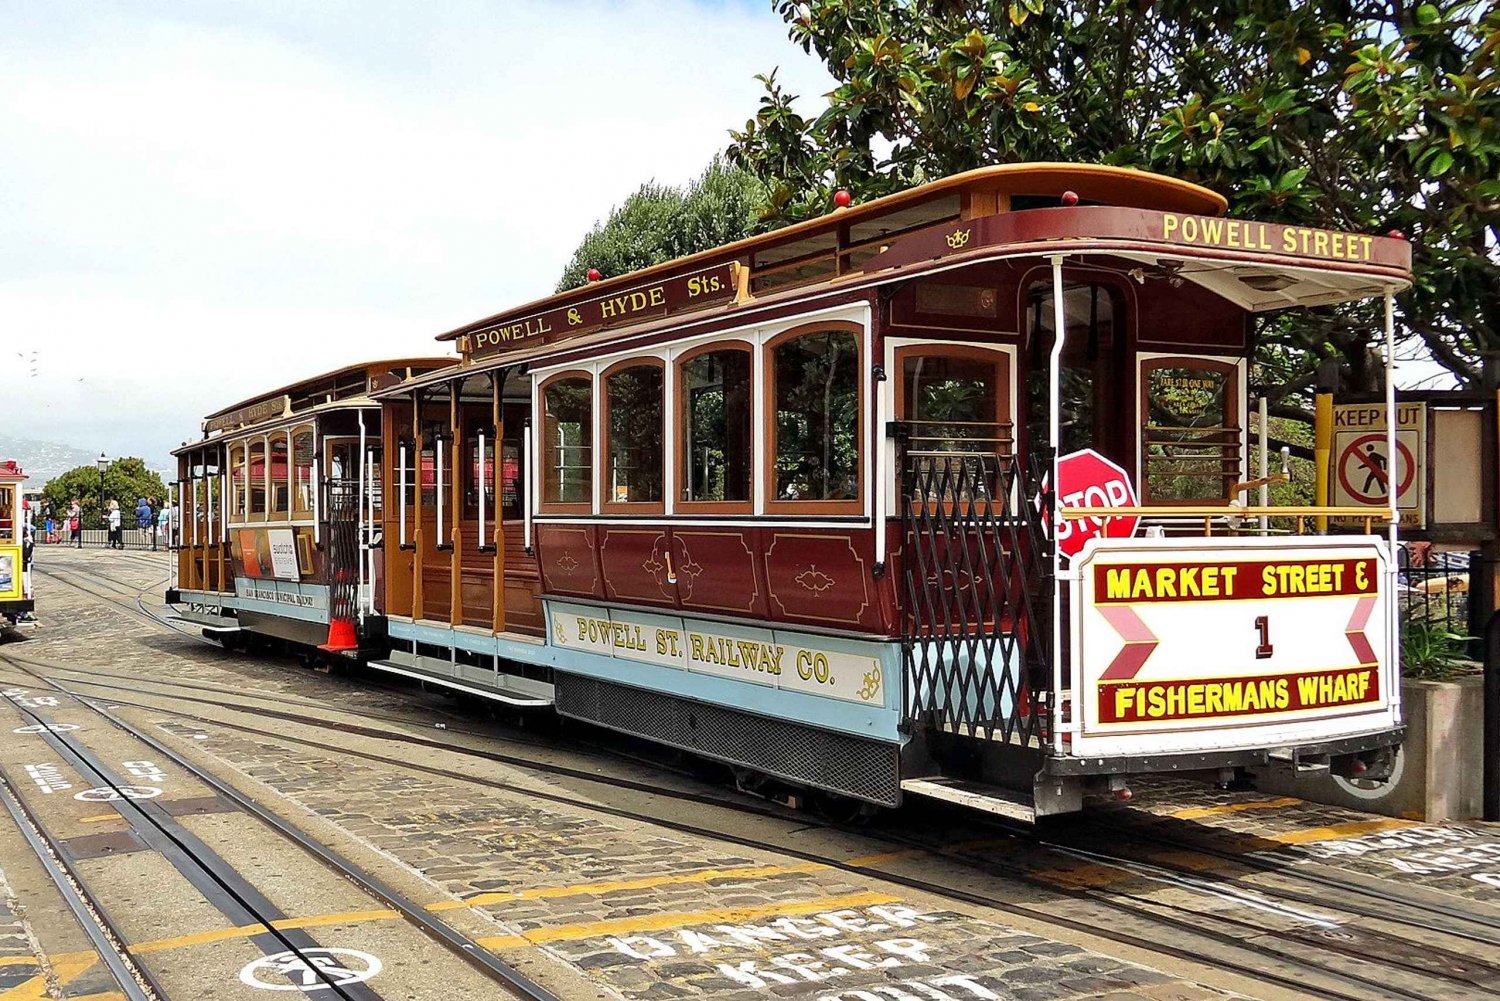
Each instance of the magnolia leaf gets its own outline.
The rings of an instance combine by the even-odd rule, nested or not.
[[[1015,4],[1010,4],[1007,9],[1007,13],[1010,21],[1015,27],[1019,27],[1023,25],[1030,14],[1026,9]]]

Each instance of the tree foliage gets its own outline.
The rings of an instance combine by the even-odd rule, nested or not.
[[[649,182],[640,187],[583,238],[558,282],[558,292],[584,284],[589,268],[597,268],[604,277],[617,276],[740,239],[753,231],[764,196],[756,177],[716,156],[699,177],[678,188]]]
[[[115,459],[108,467],[103,478],[103,494],[101,499],[101,479],[97,466],[89,465],[75,467],[50,480],[43,489],[43,501],[55,516],[65,516],[73,499],[79,499],[82,509],[82,528],[101,528],[105,502],[112,499],[120,503],[124,524],[134,526],[133,510],[138,497],[155,498],[158,508],[167,498],[167,488],[160,475],[147,467],[144,460],[136,457]]]
[[[768,192],[760,224],[768,227],[827,211],[832,190],[843,186],[861,200],[972,168],[1003,162],[1063,160],[1139,167],[1193,180],[1226,194],[1233,213],[1274,221],[1369,232],[1401,231],[1414,242],[1417,286],[1398,300],[1401,329],[1465,384],[1478,383],[1482,357],[1500,351],[1500,179],[1500,98],[1494,65],[1500,56],[1500,10],[1494,2],[1391,3],[1145,0],[913,0],[901,3],[778,0],[793,41],[822,60],[838,82],[820,115],[806,119],[771,73],[757,112],[733,137],[729,159],[760,177]],[[1309,388],[1319,357],[1336,357],[1357,386],[1370,386],[1369,345],[1380,320],[1371,309],[1344,308],[1273,318],[1262,325],[1261,383],[1290,394]]]

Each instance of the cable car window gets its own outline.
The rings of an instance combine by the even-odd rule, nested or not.
[[[270,487],[271,513],[286,515],[290,508],[289,449],[289,436],[287,432],[277,432],[270,437]]]
[[[499,517],[506,522],[520,521],[523,517],[523,482],[521,476],[522,465],[523,425],[523,409],[507,403],[503,428],[499,474],[500,490],[500,504]]]
[[[1063,293],[1067,332],[1060,375],[1060,455],[1091,447],[1124,462],[1131,446],[1120,447],[1129,431],[1129,421],[1120,419],[1122,408],[1128,405],[1128,392],[1122,397],[1120,387],[1127,385],[1128,368],[1120,356],[1125,346],[1123,335],[1117,335],[1123,310],[1119,293],[1109,286],[1094,284],[1069,284]],[[1028,321],[1032,352],[1027,388],[1028,422],[1034,444],[1045,445],[1048,439],[1049,417],[1049,352],[1052,346],[1055,315],[1054,299],[1050,281],[1031,286]]]
[[[267,507],[266,484],[266,452],[264,439],[259,439],[251,442],[249,446],[248,471],[249,514],[253,516],[265,514]]]
[[[776,344],[772,351],[773,385],[773,502],[857,501],[859,497],[859,340],[854,331],[835,329],[802,334]]]
[[[475,420],[466,428],[464,444],[465,458],[463,489],[464,505],[463,518],[475,521],[479,515],[479,488],[482,483],[485,496],[486,520],[493,523],[495,516],[494,492],[495,488],[495,431],[485,423]],[[484,438],[483,454],[480,453],[480,435]]]
[[[996,455],[1010,452],[1010,423],[1002,409],[1004,356],[977,357],[959,356],[935,352],[906,354],[902,361],[902,420],[911,424],[911,448],[926,451],[988,452]]]
[[[231,508],[230,513],[232,517],[243,518],[247,513],[247,469],[246,448],[238,443],[231,450],[230,456],[231,490]]]
[[[423,442],[420,454],[420,477],[421,503],[424,516],[435,516],[438,492],[438,462],[437,449],[448,444],[437,437],[444,432],[444,425],[436,422],[423,422]]]
[[[544,503],[588,507],[592,502],[592,386],[589,378],[572,376],[555,379],[543,388],[544,418],[543,497]]]
[[[13,488],[9,486],[0,486],[0,542],[10,543],[15,541],[16,534],[13,493]]]
[[[314,435],[311,429],[304,427],[292,432],[292,497],[294,514],[310,514],[313,509],[313,487],[312,482],[315,459]]]
[[[605,501],[610,504],[660,504],[663,498],[663,369],[660,364],[635,363],[606,374],[604,378],[606,401],[606,454],[608,458]]]
[[[750,502],[752,456],[752,358],[748,349],[724,349],[697,354],[680,364],[682,481],[681,494],[683,502]]]
[[[1147,360],[1142,364],[1142,442],[1145,504],[1165,504],[1231,500],[1229,492],[1238,478],[1241,466],[1241,425],[1238,403],[1237,370],[1232,363],[1180,357]]]

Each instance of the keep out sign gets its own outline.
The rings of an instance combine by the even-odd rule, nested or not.
[[[1062,456],[1058,461],[1059,509],[1078,508],[1138,507],[1136,492],[1125,469],[1092,449],[1087,449]],[[1127,538],[1135,535],[1140,519],[1132,515],[1058,520],[1056,540],[1059,552],[1069,558],[1077,555],[1092,537]]]

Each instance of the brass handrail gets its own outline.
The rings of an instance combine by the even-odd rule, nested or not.
[[[1387,524],[1392,520],[1388,508],[1373,510],[1362,507],[1298,506],[1265,507],[1257,506],[1184,506],[1094,507],[1064,507],[1057,512],[1062,520],[1080,520],[1086,518],[1136,517],[1149,518],[1203,518],[1205,537],[1213,534],[1212,523],[1214,518],[1246,519],[1263,517],[1290,517],[1296,519],[1297,534],[1304,534],[1306,518],[1349,518],[1363,521],[1365,534],[1370,534],[1373,522]]]

